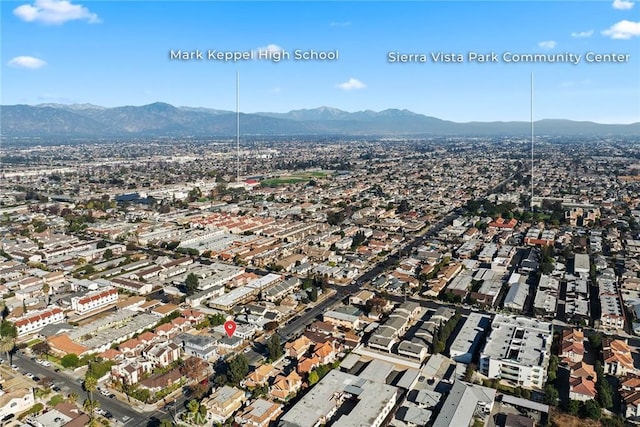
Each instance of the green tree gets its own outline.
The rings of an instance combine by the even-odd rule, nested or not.
[[[108,248],[109,249],[106,249],[103,255],[103,257],[105,260],[109,260],[113,258],[113,253],[112,249]]]
[[[63,367],[68,368],[76,368],[79,364],[80,360],[76,354],[67,354],[61,359],[61,363]]]
[[[577,400],[570,400],[567,410],[569,414],[574,415],[574,416],[579,414],[581,407],[581,402]]]
[[[202,399],[208,392],[208,386],[198,382],[197,383],[191,384],[189,387],[192,396],[197,399]]]
[[[42,341],[32,346],[34,347],[32,347],[33,352],[39,355],[43,355],[48,356],[51,350],[51,348],[48,342],[49,341]]]
[[[312,286],[309,292],[308,291],[309,299],[310,301],[315,302],[317,301],[318,297],[318,290],[316,286]]]
[[[13,350],[15,343],[15,339],[11,337],[7,336],[3,336],[1,337],[0,338],[0,352],[4,352],[6,355],[7,359],[11,364],[11,351]]]
[[[589,341],[589,342],[593,350],[597,351],[601,349],[602,345],[602,336],[600,333],[596,333],[588,337]]]
[[[151,394],[150,390],[146,388],[141,388],[143,389],[134,389],[130,392],[134,398],[144,403],[146,403],[150,400],[151,396]]]
[[[544,402],[547,404],[555,406],[557,405],[559,398],[559,394],[558,390],[554,387],[549,384],[545,386],[544,391]]]
[[[613,396],[610,384],[607,380],[605,375],[601,374],[603,375],[598,375],[598,379],[596,385],[597,396],[597,400],[601,408],[605,408],[608,409],[613,407]]]
[[[559,357],[555,355],[551,355],[548,370],[548,381],[551,382],[555,381],[555,380],[557,376],[557,372],[559,361]]]
[[[245,377],[249,371],[249,364],[247,359],[244,354],[240,354],[235,357],[228,362],[228,377],[230,381],[234,384],[239,384]]]
[[[84,389],[89,393],[89,399],[93,401],[93,392],[96,390],[97,386],[97,380],[96,378],[92,376],[87,374],[85,377],[83,385]]]
[[[226,316],[220,313],[217,313],[207,317],[210,323],[210,325],[214,327],[217,326],[223,325],[226,321]]]
[[[599,420],[601,416],[601,408],[595,400],[588,400],[584,403],[583,410],[584,416],[591,419]]]
[[[199,281],[197,276],[190,272],[185,281],[186,290],[188,295],[192,295],[196,292],[198,285]]]
[[[68,395],[66,400],[70,403],[75,404],[75,403],[79,397],[77,393],[73,392]]]
[[[472,381],[474,374],[477,369],[476,365],[472,363],[468,365],[467,366],[467,367],[464,374],[463,380],[468,382]]]
[[[159,427],[175,427],[175,424],[169,419],[165,418],[160,421]]]
[[[198,412],[199,406],[200,406],[198,401],[196,400],[189,400],[186,405],[189,412],[194,413]]]
[[[267,343],[267,347],[269,354],[269,359],[272,361],[278,360],[284,353],[282,347],[279,335],[274,333],[271,337]]]
[[[58,394],[59,395],[54,395],[47,403],[48,406],[50,407],[54,407],[58,404],[64,402],[64,397]]]
[[[314,370],[310,372],[309,371],[308,380],[309,385],[313,385],[317,383],[319,380],[320,379],[318,373]]]
[[[205,419],[207,415],[207,409],[205,405],[200,405],[198,410],[199,414],[201,417],[201,419]]]
[[[94,413],[95,411],[100,405],[98,400],[88,398],[84,400],[83,406],[83,410],[87,413],[89,414],[90,420],[94,420]]]

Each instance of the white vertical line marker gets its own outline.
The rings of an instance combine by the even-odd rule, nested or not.
[[[534,94],[534,75],[532,71],[531,73],[530,101],[530,111],[531,133],[531,201],[530,206],[532,213],[533,211],[534,184],[534,120],[533,116]]]
[[[240,86],[239,77],[239,71],[237,71],[236,78],[236,133],[237,155],[236,163],[237,169],[237,182],[241,181],[240,180],[240,148],[239,144],[240,134],[240,123],[239,100],[239,84]]]

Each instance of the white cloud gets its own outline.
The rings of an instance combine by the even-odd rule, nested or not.
[[[634,3],[633,1],[625,0],[614,0],[612,4],[613,9],[624,10],[628,10],[634,7]]]
[[[332,27],[347,27],[351,25],[351,22],[347,21],[341,22],[337,22],[335,21],[328,24]]]
[[[538,46],[541,48],[546,49],[554,49],[556,46],[558,44],[554,41],[543,41],[539,43],[538,42]]]
[[[277,60],[282,57],[282,53],[286,50],[278,45],[274,44],[270,44],[265,46],[254,49],[254,58],[258,60]]]
[[[366,86],[364,83],[359,80],[355,78],[350,78],[348,81],[338,84],[337,87],[343,90],[348,91],[354,90],[361,89],[365,88]]]
[[[572,32],[571,35],[572,37],[577,38],[586,38],[590,37],[594,34],[594,30],[586,30],[588,31],[576,32]]]
[[[635,22],[626,20],[622,20],[609,28],[609,29],[602,31],[602,34],[609,37],[613,39],[631,39],[629,38],[640,36],[640,22]]]
[[[11,59],[8,63],[8,65],[15,68],[36,69],[41,68],[47,65],[46,61],[35,57],[27,56],[19,56]]]
[[[584,80],[574,81],[566,81],[561,83],[560,86],[563,88],[567,88],[571,87],[588,85],[592,84],[590,79],[582,79]]]
[[[99,23],[101,22],[97,14],[90,12],[88,8],[80,5],[74,4],[67,0],[36,0],[32,5],[28,4],[20,6],[13,10],[13,13],[22,20],[28,22],[40,22],[46,24],[60,25],[68,21],[79,20],[85,20],[89,23]]]
[[[262,47],[257,48],[256,51],[259,52],[269,52],[271,53],[276,52],[280,52],[284,50],[283,48],[275,44],[269,44],[269,45]]]

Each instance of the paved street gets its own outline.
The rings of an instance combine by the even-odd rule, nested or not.
[[[286,341],[298,335],[320,315],[338,304],[344,299],[358,291],[398,261],[400,256],[407,256],[417,247],[435,236],[457,216],[456,210],[451,212],[438,222],[432,225],[425,234],[414,238],[396,249],[382,260],[373,265],[353,282],[344,286],[329,285],[336,292],[295,317],[277,330],[282,342]],[[175,402],[171,402],[162,409],[144,412],[127,401],[118,393],[119,398],[108,398],[98,392],[94,394],[100,403],[100,407],[112,413],[115,421],[128,426],[153,425],[165,418],[172,418],[172,414],[182,412],[185,401],[189,399],[181,393]],[[82,386],[82,381],[68,372],[55,372],[53,368],[47,368],[32,361],[29,356],[17,352],[12,361],[24,372],[29,372],[42,378],[49,377],[62,389],[62,394],[67,395],[73,392],[77,394],[81,403],[87,395]],[[246,354],[250,364],[254,365],[263,357],[265,340],[254,342],[253,349]],[[406,300],[417,302],[422,306],[434,310],[443,305],[454,306],[437,301],[407,296]],[[404,301],[406,297],[399,295],[392,295],[388,297],[392,302],[400,303]],[[462,315],[467,315],[472,311],[468,308],[461,308]],[[495,186],[497,187],[509,181],[512,176]]]
[[[373,265],[353,282],[345,286],[331,285],[331,287],[337,291],[335,295],[323,301],[294,319],[279,329],[278,332],[283,342],[299,334],[319,316],[344,299],[361,289],[398,260],[400,255],[408,255],[416,248],[435,236],[458,216],[457,209],[452,211],[436,223],[431,225],[425,234],[417,237],[398,248],[391,254],[384,259]],[[413,298],[406,298],[420,304],[424,307],[435,309],[443,305],[448,305],[437,301]],[[488,195],[499,187],[512,180],[515,173],[488,190]],[[253,351],[248,354],[249,364],[255,364],[261,355]],[[395,302],[405,301],[403,296],[391,296],[390,299]],[[462,309],[462,314],[468,315],[471,309]]]
[[[60,393],[66,397],[70,393],[75,393],[79,396],[78,403],[81,404],[88,395],[84,390],[81,382],[70,373],[66,371],[55,372],[53,368],[48,368],[38,364],[28,356],[17,352],[13,357],[13,364],[17,365],[22,373],[29,372],[41,378],[47,377],[52,379],[54,383],[62,389]],[[151,412],[144,412],[137,410],[128,402],[106,397],[95,391],[94,396],[100,403],[100,407],[113,414],[115,420],[122,424],[129,426],[135,426],[146,425],[149,420],[155,417],[156,419],[171,418],[167,410],[158,410]],[[175,404],[177,410],[180,410],[184,404],[185,399],[182,395]],[[173,404],[171,404],[171,411],[173,414]]]

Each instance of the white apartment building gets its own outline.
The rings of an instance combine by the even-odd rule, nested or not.
[[[76,311],[79,314],[83,314],[110,304],[116,303],[118,300],[118,291],[114,288],[107,288],[87,293],[83,296],[75,297],[71,297],[71,303],[72,309]]]
[[[51,306],[44,310],[29,312],[17,319],[14,323],[17,329],[18,336],[20,337],[24,335],[38,331],[47,325],[52,324],[59,323],[64,321],[64,314],[62,309],[56,306]]]
[[[523,317],[507,316],[498,314],[494,319],[491,326],[492,331],[480,356],[480,369],[482,373],[490,378],[498,378],[510,381],[517,386],[541,389],[546,380],[553,336],[553,328],[551,323]]]

